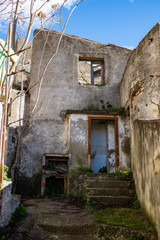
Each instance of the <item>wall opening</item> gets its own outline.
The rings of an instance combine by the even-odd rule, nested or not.
[[[78,81],[79,85],[104,85],[104,61],[102,60],[93,60],[80,58],[79,60],[78,75]]]
[[[47,178],[46,179],[46,183],[45,187],[48,194],[48,195],[52,195],[53,196],[59,194],[64,194],[64,179],[62,178],[57,178],[52,176]]]
[[[118,153],[118,122],[117,118],[102,117],[102,118],[93,117],[89,117],[89,147],[88,151],[89,155],[89,167],[94,173],[103,172],[105,171],[109,173],[115,172],[119,168]]]
[[[55,194],[61,194],[66,193],[66,181],[68,169],[68,155],[58,154],[53,154],[47,153],[49,154],[44,154],[42,160],[42,174],[41,191],[42,195],[46,190],[46,193],[54,195]]]

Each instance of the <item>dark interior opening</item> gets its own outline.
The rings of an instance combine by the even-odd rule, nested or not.
[[[64,194],[64,178],[63,178],[50,177],[46,178],[46,186],[45,184],[46,191],[49,196],[54,196],[60,194]]]

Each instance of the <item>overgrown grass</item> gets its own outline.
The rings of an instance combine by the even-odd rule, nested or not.
[[[57,192],[55,188],[54,187],[54,186],[46,188],[45,187],[43,195],[41,195],[41,198],[48,198],[61,197],[65,197],[65,195],[66,194]]]
[[[14,225],[26,218],[27,214],[26,209],[22,204],[19,204],[19,208],[18,206],[13,214],[12,213],[11,219],[9,225]]]
[[[109,209],[101,210],[96,210],[92,211],[92,213],[95,219],[96,223],[101,224],[113,225],[133,228],[138,230],[142,230],[149,231],[155,230],[154,228],[144,217],[141,210],[131,209],[115,209],[107,208]]]

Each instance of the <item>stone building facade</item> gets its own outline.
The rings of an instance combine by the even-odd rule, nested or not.
[[[64,171],[76,170],[78,167],[91,168],[95,173],[104,168],[110,173],[120,169],[128,169],[132,168],[134,175],[138,197],[145,211],[155,224],[160,236],[160,164],[159,159],[160,153],[159,116],[160,60],[160,27],[158,23],[140,43],[138,47],[133,51],[113,45],[107,45],[68,35],[64,35],[61,42],[56,56],[52,58],[57,49],[57,45],[61,34],[50,30],[47,42],[48,30],[40,31],[36,30],[32,50],[31,73],[29,79],[30,92],[24,100],[24,112],[30,112],[36,108],[22,134],[19,157],[17,163],[17,171],[15,180],[17,193],[29,194],[41,192],[45,179],[42,169],[51,159],[63,163],[59,169],[60,173]],[[126,109],[124,115],[122,106]],[[50,60],[49,66],[45,69]],[[14,125],[15,130],[18,125]],[[12,130],[10,135],[12,139]]]
[[[160,24],[157,24],[145,37],[138,46],[132,53],[130,57],[121,82],[121,105],[129,109],[130,115],[131,143],[131,162],[135,180],[137,193],[142,206],[149,217],[156,225],[160,237],[160,94],[159,96],[160,88]]]
[[[41,187],[42,169],[42,158],[44,154],[52,154],[64,156],[68,156],[68,171],[77,169],[81,165],[85,168],[91,168],[94,172],[98,172],[102,167],[107,167],[109,173],[122,168],[126,169],[130,168],[129,129],[127,120],[120,113],[121,108],[120,99],[120,82],[126,65],[131,52],[130,50],[112,45],[106,45],[73,36],[65,35],[63,37],[57,55],[52,59],[42,82],[36,82],[41,78],[46,65],[56,50],[58,42],[60,37],[60,33],[54,32],[50,32],[48,41],[45,45],[45,37],[48,32],[44,30],[38,33],[38,30],[34,33],[36,36],[33,43],[30,86],[36,85],[30,90],[29,99],[29,105],[27,99],[27,106],[33,109],[38,98],[37,109],[31,118],[22,135],[20,153],[20,157],[18,161],[18,172],[16,185],[18,192],[24,193],[39,192]]]

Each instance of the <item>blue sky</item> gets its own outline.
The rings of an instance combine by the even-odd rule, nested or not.
[[[72,16],[66,29],[66,33],[78,36],[107,44],[110,43],[120,46],[126,46],[135,48],[142,39],[150,30],[157,22],[160,22],[160,0],[97,0],[85,0],[75,11]]]
[[[160,22],[160,0],[84,0],[84,2],[76,9],[71,17],[67,26],[66,33],[106,44],[111,43],[120,46],[135,48],[138,44],[143,38],[157,22]],[[7,30],[0,20],[0,38],[5,38],[4,32]],[[69,10],[65,8],[63,11],[63,21],[69,12]],[[54,30],[60,30],[58,24],[53,27]]]

